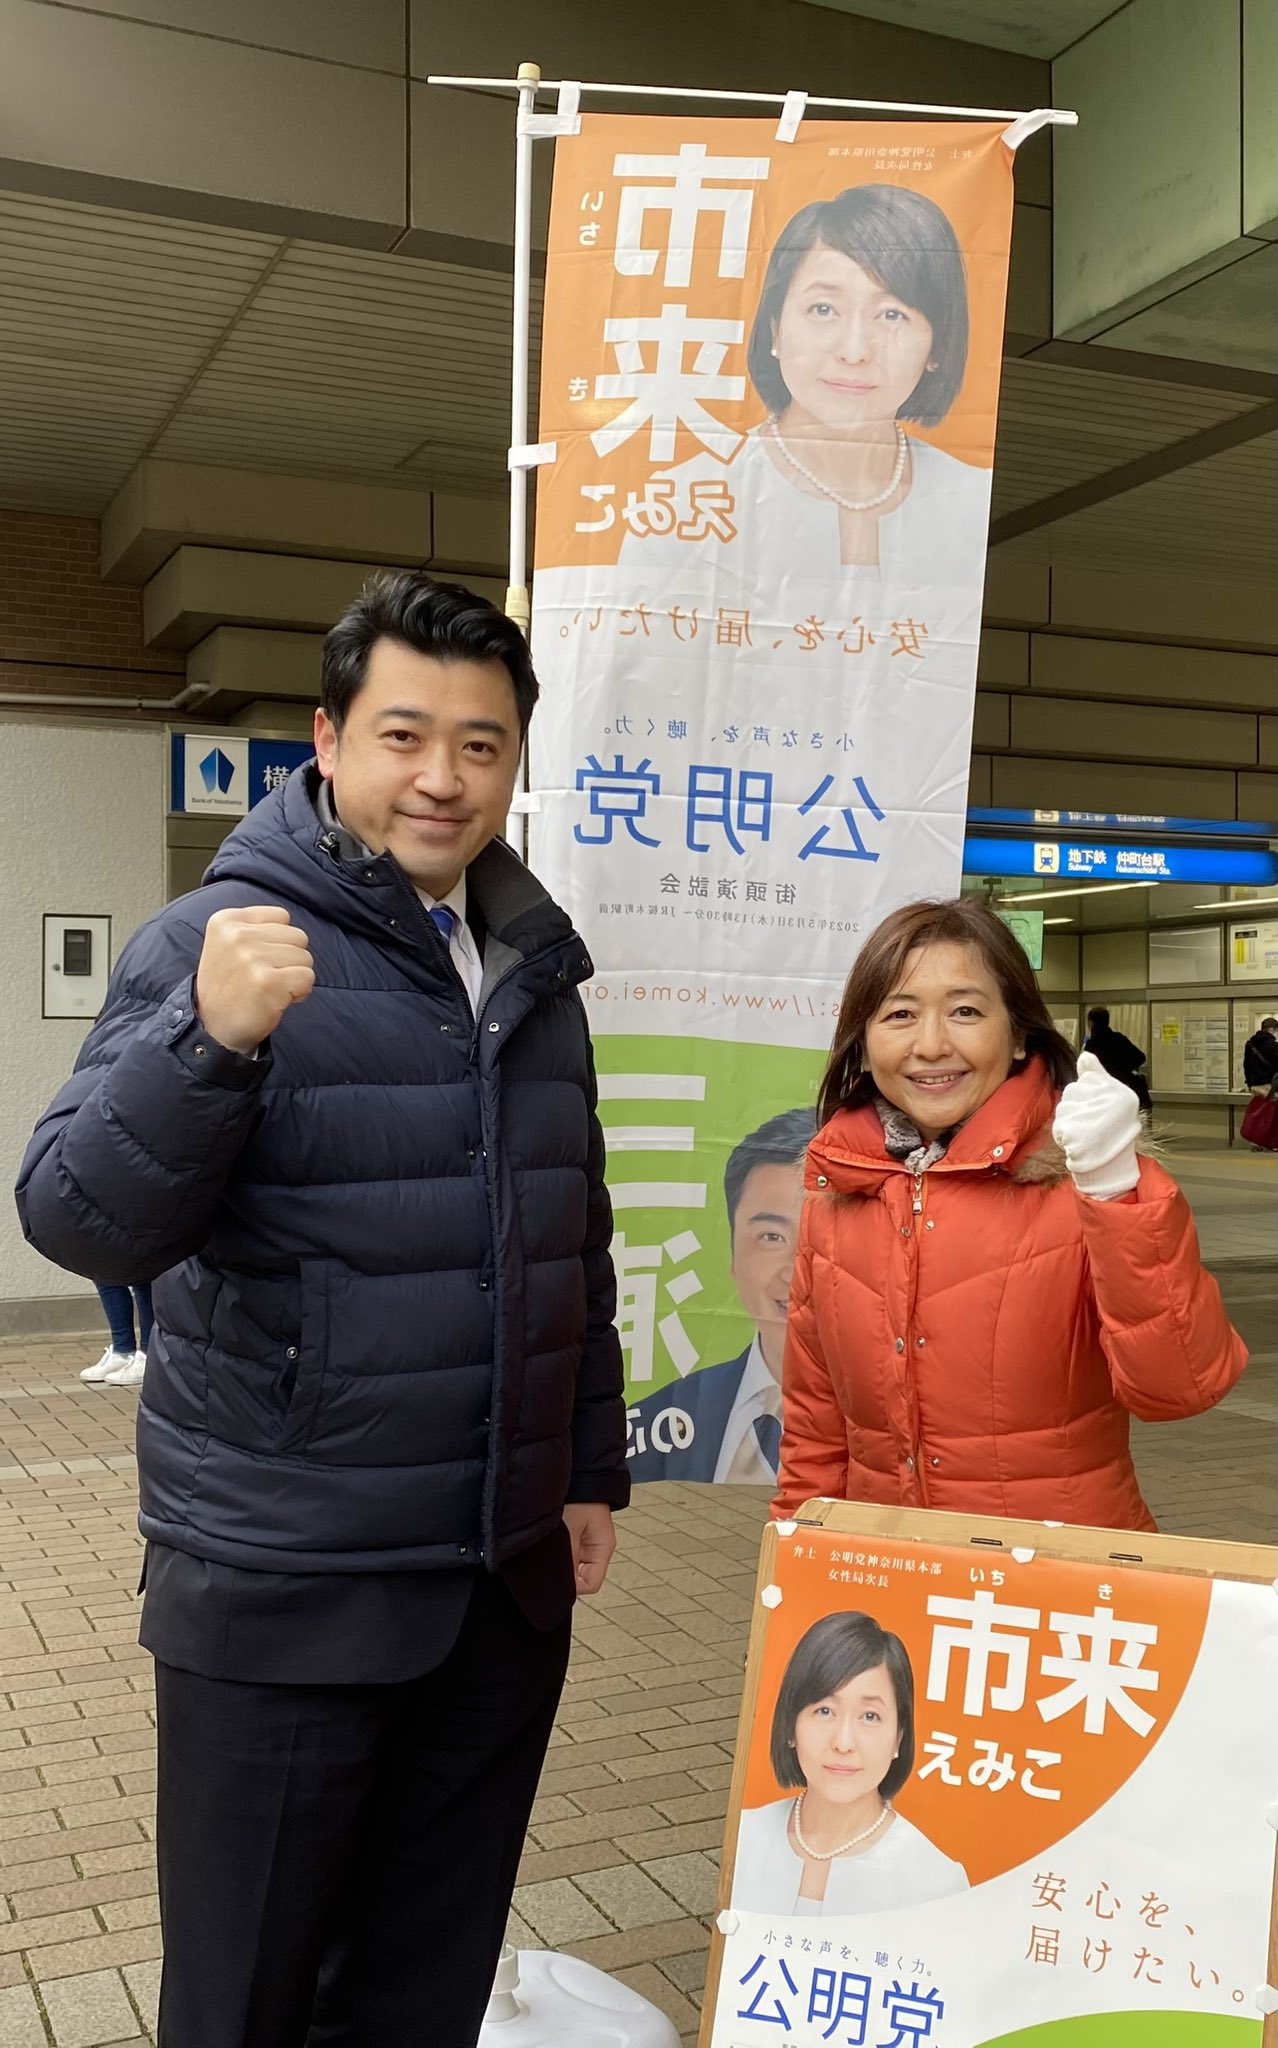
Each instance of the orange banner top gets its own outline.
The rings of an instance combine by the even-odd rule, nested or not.
[[[557,457],[538,478],[537,568],[616,561],[628,529],[620,511],[655,478],[700,462],[730,501],[733,464],[770,417],[804,407],[820,331],[859,313],[877,322],[876,346],[889,331],[900,389],[875,357],[874,388],[821,387],[827,410],[808,403],[805,413],[842,430],[838,410],[863,427],[877,406],[917,438],[976,468],[992,466],[1012,209],[1013,161],[1000,124],[806,122],[794,143],[777,142],[775,121],[588,115],[579,134],[557,144],[547,269],[548,321],[543,339],[539,439],[556,443]]]

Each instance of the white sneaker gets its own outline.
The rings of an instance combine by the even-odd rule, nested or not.
[[[146,1364],[146,1353],[137,1352],[122,1361],[117,1369],[104,1375],[103,1384],[126,1387],[136,1387],[142,1383]]]
[[[116,1352],[109,1344],[97,1362],[80,1373],[80,1380],[89,1383],[99,1383],[106,1380],[125,1365],[132,1363],[132,1354]]]

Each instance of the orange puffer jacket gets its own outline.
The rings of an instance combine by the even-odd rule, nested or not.
[[[1143,1530],[1156,1526],[1139,1490],[1128,1447],[1128,1416],[1170,1421],[1206,1411],[1234,1385],[1248,1353],[1226,1318],[1217,1284],[1202,1268],[1191,1211],[1179,1188],[1157,1164],[1142,1158],[1138,1189],[1106,1203],[1078,1194],[1049,1132],[1057,1096],[1037,1059],[1009,1079],[958,1132],[944,1158],[919,1177],[888,1156],[873,1105],[837,1113],[810,1148],[784,1363],[784,1427],[776,1516],[789,1516],[810,1496]]]

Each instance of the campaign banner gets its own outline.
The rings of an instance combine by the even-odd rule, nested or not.
[[[1012,159],[999,124],[806,122],[786,141],[773,121],[590,116],[557,145],[546,276],[532,641],[544,692],[531,744],[530,860],[588,937],[597,969],[582,991],[598,1046],[628,1381],[633,1477],[770,1481],[775,1471],[785,1314],[815,1090],[848,969],[863,938],[894,905],[959,889],[1012,208]]]
[[[1118,1562],[1099,1545],[1093,1560],[930,1540],[904,1529],[873,1534],[873,1513],[862,1510],[860,1531],[783,1523],[770,1543],[749,1669],[719,1923],[722,1939],[701,2036],[704,2048],[1261,2048],[1275,1848],[1271,1811],[1278,1746],[1278,1613],[1273,1587],[1192,1568],[1194,1544],[1164,1542],[1186,1557],[1168,1570]]]

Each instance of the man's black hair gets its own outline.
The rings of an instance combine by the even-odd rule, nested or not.
[[[500,661],[510,677],[522,733],[526,732],[540,691],[527,644],[519,627],[488,600],[459,585],[406,569],[381,576],[366,586],[325,637],[322,656],[321,706],[339,734],[354,700],[366,679],[369,656],[375,643],[384,637],[440,661]]]
[[[1108,1028],[1110,1024],[1110,1012],[1108,1008],[1103,1006],[1088,1009],[1087,1018],[1089,1029],[1094,1026],[1104,1029]]]
[[[736,1212],[747,1177],[756,1168],[766,1166],[792,1166],[803,1162],[808,1146],[817,1131],[816,1109],[796,1108],[776,1115],[740,1141],[729,1156],[724,1174],[724,1191],[730,1230],[734,1225]]]

